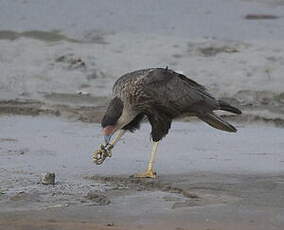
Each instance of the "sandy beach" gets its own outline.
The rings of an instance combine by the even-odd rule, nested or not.
[[[132,1],[128,0],[118,1],[66,0],[62,1],[2,0],[0,4],[0,164],[0,230],[45,229],[122,229],[225,230],[232,229],[279,230],[284,228],[284,63],[284,0],[228,0]],[[175,121],[169,134],[160,144],[156,166],[158,179],[134,179],[132,175],[145,169],[151,147],[149,124],[143,124],[141,129],[133,134],[127,134],[113,150],[113,156],[100,166],[93,164],[92,154],[103,141],[99,124],[111,95],[112,84],[123,74],[138,69],[166,66],[187,76],[207,87],[209,92],[243,110],[242,116],[222,115],[239,129],[236,134],[223,133],[193,119]],[[40,177],[47,172],[54,172],[56,176],[55,185],[42,185]]]

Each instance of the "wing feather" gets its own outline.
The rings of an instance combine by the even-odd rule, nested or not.
[[[177,116],[183,113],[202,113],[213,110],[218,108],[218,101],[207,92],[206,88],[192,80],[183,75],[177,73],[173,71],[164,69],[154,69],[142,78],[140,80],[142,83],[143,95],[145,96],[138,102],[142,103],[141,107],[148,105],[155,106],[160,108],[171,113],[173,117]]]

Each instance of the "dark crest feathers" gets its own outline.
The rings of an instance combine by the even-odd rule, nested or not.
[[[121,115],[123,110],[123,102],[118,97],[114,97],[110,102],[106,112],[101,122],[102,127],[105,127],[109,125],[115,125],[117,121]]]

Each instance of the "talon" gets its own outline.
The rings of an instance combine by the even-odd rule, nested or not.
[[[112,155],[111,150],[113,147],[113,145],[109,144],[105,145],[101,144],[100,147],[100,149],[93,153],[93,158],[95,163],[98,165],[102,164],[106,158],[107,157],[111,157]]]
[[[106,149],[106,153],[107,157],[112,157],[112,152],[111,151],[114,146],[112,144],[108,144],[107,148]]]
[[[109,152],[112,148],[113,150],[114,145],[112,144],[108,144],[107,150],[108,148]]]
[[[155,172],[152,170],[147,170],[147,171],[143,173],[140,173],[134,174],[135,179],[136,178],[152,178],[152,179],[156,178],[157,175],[156,172]]]
[[[104,160],[103,158],[103,154],[101,149],[99,150],[97,150],[97,151],[93,153],[93,158],[94,162],[98,165],[102,164]]]

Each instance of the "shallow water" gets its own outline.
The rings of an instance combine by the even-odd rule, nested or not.
[[[151,148],[150,135],[150,126],[146,123],[138,132],[126,134],[113,150],[113,158],[107,159],[101,167],[92,163],[92,154],[103,141],[99,124],[87,124],[79,122],[71,122],[66,120],[46,117],[31,117],[9,116],[0,118],[1,131],[1,161],[6,169],[18,168],[34,172],[60,170],[61,176],[79,175],[88,173],[95,174],[104,174],[115,175],[135,173],[138,169],[143,170],[146,166]],[[159,146],[156,166],[159,173],[164,174],[178,174],[203,171],[238,173],[284,173],[284,157],[283,153],[284,141],[284,129],[269,126],[247,125],[236,125],[239,130],[236,134],[232,134],[213,129],[202,122],[193,122],[189,123],[175,122],[172,127],[168,136],[162,140]],[[23,150],[23,155],[19,154]]]
[[[88,39],[91,32],[98,31],[101,33],[113,33],[122,32],[155,34],[168,35],[170,34],[179,37],[185,37],[192,39],[206,37],[229,40],[270,39],[282,39],[284,35],[284,31],[279,28],[283,27],[283,18],[272,20],[254,20],[247,22],[244,18],[246,14],[253,14],[257,13],[270,14],[283,17],[283,11],[284,7],[280,0],[247,1],[233,0],[209,0],[203,1],[193,0],[189,1],[185,0],[174,2],[169,0],[165,1],[151,1],[145,0],[137,2],[126,0],[118,2],[114,0],[108,1],[102,1],[84,0],[79,2],[75,0],[67,0],[59,2],[55,0],[45,1],[34,1],[30,0],[20,1],[16,1],[2,0],[0,4],[0,30],[14,30],[18,31],[35,30],[60,30],[66,33],[74,36]]]

